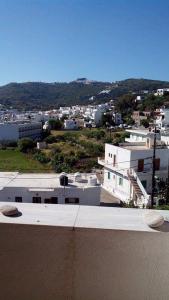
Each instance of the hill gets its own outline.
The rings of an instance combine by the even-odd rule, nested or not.
[[[142,90],[147,90],[152,91],[158,88],[169,87],[169,82],[165,81],[152,80],[146,79],[128,79],[111,83],[109,82],[100,82],[87,80],[86,78],[81,78],[76,80],[69,83],[57,83],[59,82],[51,83],[36,82],[16,83],[11,83],[0,87],[0,103],[8,107],[12,106],[19,109],[41,109],[56,108],[60,106],[69,105],[81,104],[96,103],[107,101],[111,99],[114,99],[124,94],[134,92],[138,93]]]

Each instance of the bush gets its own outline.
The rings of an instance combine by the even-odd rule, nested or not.
[[[33,149],[35,146],[35,145],[34,141],[30,138],[23,138],[19,140],[18,143],[18,149],[22,152],[26,153]]]
[[[98,144],[88,141],[81,140],[80,142],[79,140],[79,143],[81,146],[85,148],[85,150],[90,154],[88,155],[94,156],[98,156],[102,154],[103,154],[104,150],[104,146],[102,144]]]
[[[105,131],[103,130],[95,130],[91,131],[86,131],[85,134],[88,138],[94,138],[98,140],[102,139],[105,135]]]
[[[45,140],[46,143],[51,144],[56,142],[56,137],[52,135],[50,135],[46,137]]]
[[[68,166],[73,167],[77,161],[77,160],[78,159],[73,156],[66,156],[64,160],[64,161]]]
[[[49,159],[45,154],[46,153],[40,152],[35,154],[34,153],[34,158],[41,163],[46,164],[44,163],[48,163],[50,161],[50,157]]]
[[[87,153],[86,155],[85,151],[81,150],[78,150],[76,153],[77,160],[78,159],[86,158],[87,157]]]
[[[54,146],[50,146],[52,147],[51,150],[51,156],[52,156],[61,152],[61,150],[59,146],[55,145],[52,145]]]

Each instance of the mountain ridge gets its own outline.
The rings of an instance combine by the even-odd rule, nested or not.
[[[150,92],[159,88],[165,88],[169,87],[169,81],[156,80],[140,78],[141,79],[133,78],[129,78],[124,80],[112,82],[108,82],[89,80],[85,77],[69,82],[54,82],[50,83],[46,82],[20,82],[22,83],[12,82],[7,84],[0,87],[0,104],[4,105],[7,107],[11,106],[20,109],[41,109],[56,108],[60,106],[67,105],[74,105],[79,104],[83,105],[91,103],[91,97],[93,97],[92,103],[97,103],[109,101],[111,99],[116,99],[120,96],[125,94],[134,92],[138,93],[144,90],[149,90]],[[105,93],[103,92],[110,89],[110,93]]]

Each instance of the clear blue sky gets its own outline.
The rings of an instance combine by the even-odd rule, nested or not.
[[[169,80],[169,0],[0,0],[0,85],[10,82],[39,81],[51,82],[56,81],[70,81],[80,77],[86,77],[90,79],[109,81],[119,80],[134,77],[141,78],[139,77],[165,80]]]

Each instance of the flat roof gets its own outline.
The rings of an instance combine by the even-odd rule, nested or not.
[[[124,131],[131,133],[140,135],[144,135],[145,137],[148,133],[152,133],[150,132],[146,129],[127,129]]]
[[[145,145],[140,145],[134,144],[136,145],[132,145],[126,144],[125,146],[125,142],[122,146],[124,148],[130,150],[153,150],[149,148]]]
[[[146,212],[151,210],[142,209],[122,208],[102,207],[73,205],[45,204],[12,203],[10,202],[0,202],[0,207],[4,205],[14,205],[18,208],[21,213],[21,215],[17,217],[6,217],[0,213],[0,224],[5,223],[35,225],[55,226],[60,227],[66,228],[72,230],[75,228],[78,229],[85,229],[89,228],[96,229],[104,229],[121,230],[136,231],[157,232],[158,230],[153,229],[148,226],[144,221],[144,216]],[[169,219],[169,211],[157,211],[161,214],[166,218]]]
[[[52,173],[28,173],[8,172],[0,172],[0,190],[1,190],[6,187],[23,187],[31,189],[51,190],[55,188],[62,187],[60,184],[60,175],[62,174]],[[89,178],[96,178],[96,175],[88,173],[81,174],[82,176],[81,181],[79,182],[75,181],[75,174],[68,174],[69,183],[67,187],[65,188],[82,187],[89,187],[88,182]]]

